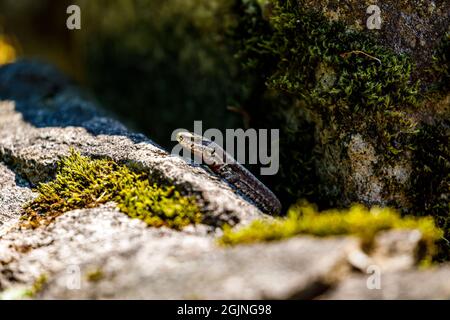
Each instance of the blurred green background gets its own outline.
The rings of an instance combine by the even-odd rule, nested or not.
[[[229,11],[233,1],[199,0],[127,0],[109,1],[23,0],[19,1],[1,0],[0,5],[0,29],[3,59],[0,55],[0,63],[12,60],[12,56],[36,58],[53,63],[80,83],[84,88],[88,88],[104,107],[114,112],[120,120],[133,129],[146,134],[162,146],[169,147],[173,144],[170,140],[171,132],[178,128],[193,129],[193,120],[202,120],[204,128],[216,128],[220,129],[242,127],[244,119],[236,102],[245,94],[245,89],[236,81],[238,69],[226,40],[226,28],[234,21]],[[68,30],[66,26],[67,6],[77,4],[81,9],[81,30]]]

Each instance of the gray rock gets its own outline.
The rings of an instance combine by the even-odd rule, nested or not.
[[[450,299],[450,266],[448,265],[425,271],[412,270],[392,273],[381,273],[380,282],[380,290],[374,287],[368,288],[367,283],[371,281],[369,278],[372,274],[365,276],[352,276],[342,282],[332,291],[321,297],[323,299],[419,299]]]
[[[1,235],[0,250],[0,275],[8,274],[8,279],[0,278],[0,288],[12,288],[21,284],[31,284],[42,275],[47,275],[48,282],[37,298],[131,298],[148,299],[201,298],[213,299],[312,298],[344,276],[348,268],[347,256],[350,251],[358,249],[358,241],[346,237],[326,240],[303,237],[274,243],[222,248],[216,244],[214,235],[201,226],[188,228],[181,232],[163,228],[148,228],[142,221],[129,219],[110,204],[94,209],[76,210],[62,215],[48,227],[31,230],[15,228]],[[94,272],[101,273],[101,279],[92,280],[90,276]]]
[[[95,266],[105,272],[108,278],[97,282],[82,281],[82,290],[68,290],[66,285],[70,279],[66,272],[60,273],[49,285],[49,290],[44,290],[39,297],[46,298],[115,298],[140,299],[310,299],[318,295],[345,275],[348,266],[346,262],[347,253],[357,243],[347,239],[325,240],[306,238],[300,238],[276,243],[237,247],[232,249],[215,249],[196,253],[193,247],[190,254],[178,256],[174,253],[163,261],[152,259],[149,246],[145,246],[133,256],[129,256],[127,260],[108,262]],[[151,265],[152,272],[148,272],[148,264]]]
[[[417,265],[423,257],[423,238],[421,232],[417,230],[395,230],[397,231],[382,232],[376,237],[375,242],[374,249],[372,256],[373,261],[384,270],[395,271],[407,270],[411,269]]]
[[[40,68],[34,63],[21,62],[0,69],[0,84],[5,84],[0,90],[0,98],[13,100],[0,102],[0,159],[13,168],[16,173],[26,178],[34,185],[40,182],[45,182],[53,177],[60,157],[68,154],[69,148],[73,147],[85,155],[92,157],[106,157],[138,168],[149,173],[157,181],[177,186],[186,193],[196,195],[205,213],[205,223],[217,226],[227,223],[231,225],[264,216],[258,209],[241,197],[227,184],[198,166],[191,166],[178,156],[173,156],[142,135],[129,132],[123,125],[118,122],[103,116],[101,110],[87,100],[65,81],[52,83],[62,78],[54,70],[45,65]],[[35,72],[39,77],[39,90],[29,88],[35,81]],[[20,85],[9,85],[15,79],[27,83]],[[29,91],[23,92],[22,87]],[[27,85],[28,80],[33,83]]]
[[[5,228],[8,223],[18,218],[23,205],[35,196],[29,187],[28,182],[17,176],[7,166],[0,162],[0,229]]]
[[[424,257],[424,240],[419,230],[390,230],[381,232],[375,237],[373,247],[370,251],[370,255],[362,251],[352,251],[349,256],[349,263],[355,268],[365,273],[373,264],[383,272],[390,272],[414,269]]]
[[[418,65],[422,66],[429,65],[433,51],[439,44],[449,27],[448,20],[450,16],[450,4],[446,1],[424,0],[396,1],[396,0],[374,1],[346,0],[345,2],[337,0],[298,0],[300,6],[321,11],[328,19],[341,21],[353,29],[366,32],[377,38],[382,44],[400,54],[407,54],[412,55]],[[367,29],[366,23],[370,15],[366,11],[368,7],[374,3],[380,8],[381,28],[373,30]],[[426,72],[423,67],[421,72]]]
[[[142,246],[148,243],[156,260],[163,260],[173,252],[184,247],[183,243],[191,243],[193,248],[197,250],[208,244],[211,237],[201,226],[191,231],[178,232],[168,229],[147,228],[143,221],[130,219],[115,208],[114,204],[108,204],[97,208],[71,211],[58,218],[56,222],[47,227],[34,230],[14,227],[1,234],[0,249],[0,274],[8,274],[8,281],[0,278],[0,288],[7,288],[15,284],[32,284],[39,276],[44,274],[49,275],[74,266],[99,262],[106,258],[127,261],[129,255],[136,251],[140,251]],[[189,248],[184,252],[189,253]]]

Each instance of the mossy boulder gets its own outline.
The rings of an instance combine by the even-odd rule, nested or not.
[[[203,168],[190,165],[180,157],[172,155],[141,134],[131,132],[119,122],[107,117],[102,109],[83,94],[53,67],[35,62],[21,61],[0,68],[0,134],[0,160],[16,175],[17,183],[24,183],[25,189],[38,187],[38,197],[28,208],[27,221],[38,225],[47,218],[51,221],[63,213],[80,208],[96,206],[109,201],[116,201],[122,210],[134,218],[141,218],[151,225],[170,226],[180,228],[189,222],[198,222],[200,211],[202,223],[216,227],[226,224],[234,224],[263,215],[254,205],[242,197],[223,181],[212,176]],[[0,199],[14,199],[18,201],[0,204],[0,212],[16,213],[21,199],[31,200],[32,195],[15,187],[0,195]],[[184,213],[193,214],[187,221],[181,217]],[[72,148],[81,154],[70,154]]]
[[[414,70],[418,77],[423,77],[427,67],[432,62],[433,52],[440,43],[449,26],[450,7],[447,1],[443,0],[438,1],[430,0],[388,0],[384,1],[370,0],[361,1],[355,0],[297,0],[300,7],[320,11],[330,21],[341,21],[349,28],[370,34],[379,41],[382,45],[391,49],[397,54],[406,54],[410,55],[418,67]],[[370,5],[377,5],[380,10],[381,25],[379,29],[368,30],[366,26],[367,20],[374,12],[366,13]]]
[[[449,177],[450,49],[449,26],[450,6],[448,1],[416,0],[405,1],[269,0],[182,0],[128,2],[88,1],[79,0],[83,15],[83,30],[77,33],[77,48],[86,48],[87,80],[105,105],[119,113],[122,119],[148,134],[162,145],[169,146],[171,130],[180,127],[190,128],[194,120],[203,119],[205,127],[227,128],[241,126],[243,113],[247,124],[258,128],[281,128],[280,153],[281,166],[278,176],[261,178],[282,198],[285,209],[300,198],[307,198],[323,207],[347,207],[356,202],[372,205],[393,206],[405,213],[420,215],[433,215],[449,237]],[[366,29],[367,7],[373,4],[379,5],[382,24],[380,30]],[[68,112],[62,112],[57,120],[66,119]],[[47,175],[47,168],[40,168],[41,175]]]
[[[102,100],[163,145],[169,145],[169,132],[178,127],[191,127],[194,120],[202,119],[205,127],[223,128],[242,126],[242,119],[226,110],[229,105],[245,116],[245,123],[254,128],[280,128],[280,171],[276,177],[261,177],[281,198],[285,208],[300,198],[306,198],[324,208],[349,206],[354,203],[397,207],[401,212],[417,215],[433,215],[449,237],[449,166],[450,152],[448,148],[450,103],[449,88],[449,24],[450,4],[445,1],[417,0],[410,1],[264,0],[192,1],[169,0],[162,4],[149,0],[136,3],[80,2],[87,14],[85,22],[93,27],[79,39],[87,47],[86,60],[89,67],[89,81]],[[380,8],[381,28],[370,30],[365,26],[370,15],[366,10],[373,3]],[[106,13],[107,19],[97,22]],[[175,119],[173,113],[184,115]]]
[[[281,171],[273,185],[287,204],[301,198],[308,198],[323,207],[347,207],[356,202],[366,204],[398,207],[402,212],[417,215],[433,215],[449,237],[450,171],[449,130],[450,126],[449,99],[449,19],[450,5],[443,1],[385,1],[380,5],[383,24],[380,30],[368,30],[365,26],[367,8],[371,2],[351,1],[240,1],[238,23],[233,37],[243,68],[243,74],[255,82],[253,98],[257,97],[258,103],[246,104],[254,126],[281,128],[280,148]]]

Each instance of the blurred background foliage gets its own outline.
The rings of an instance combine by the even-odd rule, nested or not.
[[[129,119],[136,123],[139,130],[146,133],[160,144],[166,147],[170,145],[170,136],[173,130],[180,127],[192,130],[194,120],[202,120],[205,128],[233,128],[242,124],[239,115],[227,110],[227,106],[234,104],[234,99],[241,94],[241,88],[234,80],[238,71],[225,43],[225,30],[232,21],[227,9],[226,1],[208,0],[128,1],[84,1],[79,2],[84,11],[84,24],[89,26],[89,34],[82,34],[81,43],[86,44],[87,81],[106,106],[112,106],[122,119]]]
[[[236,103],[245,93],[245,89],[235,81],[239,71],[226,42],[226,29],[234,23],[230,9],[234,1],[202,0],[120,0],[116,1],[98,0],[94,1],[84,0],[72,1],[62,0],[2,0],[0,4],[0,63],[11,61],[15,56],[39,58],[54,64],[90,89],[105,107],[112,111],[126,124],[136,130],[145,133],[159,144],[171,147],[170,137],[173,130],[179,128],[192,129],[194,120],[203,120],[204,128],[216,128],[220,129],[242,127],[244,119]],[[81,30],[70,31],[66,28],[67,8],[72,3],[81,7]]]
[[[3,64],[13,62],[15,59],[17,54],[14,46],[12,43],[11,39],[9,39],[4,35],[0,35],[0,65]]]
[[[11,0],[2,0],[0,3],[0,34],[3,39],[7,39],[7,43],[13,46],[15,52],[14,56],[21,57],[32,57],[51,62],[70,74],[77,79],[82,80],[82,62],[78,48],[74,41],[75,35],[66,28],[66,20],[67,18],[66,9],[70,1],[41,0],[37,1],[31,0],[23,0],[19,1]],[[2,64],[9,61],[1,61]],[[4,55],[2,48],[2,55]]]

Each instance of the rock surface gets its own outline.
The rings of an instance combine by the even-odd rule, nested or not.
[[[30,188],[28,182],[16,176],[7,166],[0,162],[0,227],[5,224],[20,213],[23,204],[33,198],[33,193]]]
[[[385,46],[389,47],[399,54],[408,54],[413,56],[417,64],[422,67],[430,64],[434,47],[438,45],[448,28],[448,20],[450,16],[450,6],[447,1],[425,0],[416,0],[402,1],[394,0],[376,1],[368,0],[364,1],[354,0],[298,0],[300,6],[317,9],[323,12],[325,16],[331,20],[338,20],[357,30],[367,30],[367,19],[377,11],[371,10],[369,14],[367,11],[370,5],[377,5],[380,10],[379,14],[381,21],[380,28],[367,31],[373,33]]]
[[[58,159],[67,154],[71,146],[89,157],[106,157],[121,163],[135,166],[144,171],[148,171],[155,179],[175,185],[189,193],[197,195],[200,201],[204,203],[205,213],[213,215],[210,220],[211,224],[220,225],[224,223],[233,224],[242,220],[248,220],[252,217],[259,217],[263,214],[235,193],[227,184],[208,174],[203,168],[190,166],[180,157],[172,156],[142,135],[128,132],[124,126],[113,120],[105,117],[91,102],[87,100],[58,73],[47,66],[25,63],[19,63],[3,67],[0,77],[0,96],[3,100],[0,105],[0,157],[4,163],[14,168],[14,172],[34,184],[51,179],[55,172]]]
[[[57,298],[222,299],[311,299],[319,297],[337,298],[407,298],[412,297],[449,298],[449,268],[443,267],[423,272],[415,270],[417,249],[421,236],[415,231],[404,233],[386,233],[379,236],[373,257],[363,253],[359,241],[351,237],[321,239],[304,236],[284,241],[228,248],[217,246],[216,239],[223,223],[242,225],[265,215],[238,195],[232,188],[200,167],[190,165],[180,158],[170,155],[144,136],[132,133],[119,123],[109,118],[53,68],[36,63],[21,62],[0,68],[0,298],[21,298],[30,296],[26,292],[41,282],[33,297],[42,299]],[[35,196],[31,187],[53,177],[59,157],[67,154],[71,146],[92,157],[105,157],[146,170],[157,180],[177,185],[186,193],[197,197],[207,218],[204,224],[178,231],[162,228],[149,228],[139,220],[133,220],[122,213],[111,203],[95,208],[70,211],[59,217],[51,225],[33,230],[20,228],[17,224],[23,205]],[[381,291],[367,290],[365,271],[373,263],[381,265],[383,284]],[[418,290],[425,282],[430,290]]]
[[[119,211],[106,208],[74,211],[64,215],[48,228],[26,232],[11,232],[3,238],[3,244],[10,248],[14,261],[9,264],[13,277],[18,268],[40,271],[34,277],[44,273],[53,275],[47,287],[39,294],[38,298],[83,298],[182,299],[225,299],[236,298],[255,299],[266,298],[279,299],[295,297],[312,298],[324,288],[335,282],[346,267],[346,256],[348,251],[357,249],[357,241],[347,239],[325,240],[302,238],[266,245],[243,246],[230,249],[219,248],[214,242],[214,237],[200,228],[194,228],[180,232],[164,229],[147,228],[143,222],[129,219]],[[17,279],[27,283],[26,275],[17,274]],[[92,279],[92,273],[102,274],[98,279]],[[26,250],[32,246],[33,250]]]
[[[368,280],[367,276],[353,276],[345,280],[333,291],[322,297],[324,299],[396,299],[450,299],[450,265],[436,270],[420,271],[411,271],[397,272],[382,274],[380,278],[380,286],[378,290],[375,286],[369,290],[367,284]]]

